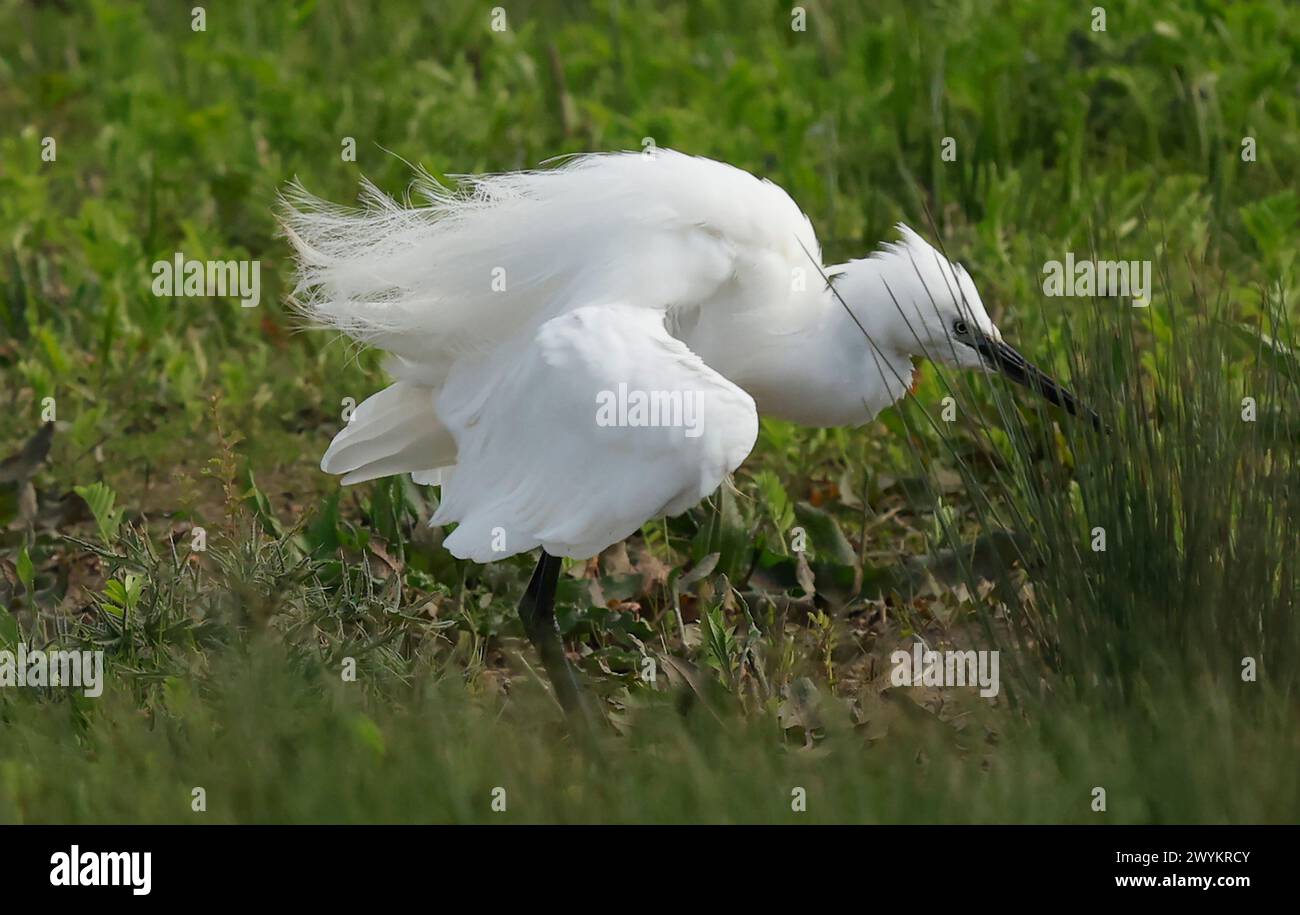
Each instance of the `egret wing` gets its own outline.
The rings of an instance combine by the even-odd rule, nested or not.
[[[433,479],[428,472],[455,461],[455,443],[438,420],[434,408],[434,392],[426,387],[400,381],[362,401],[349,418],[349,422],[336,436],[322,458],[321,467],[326,473],[343,474],[342,483],[347,485],[405,472],[421,474],[423,479]]]
[[[511,339],[490,352],[456,363],[437,401],[438,415],[457,442],[457,466],[442,475],[442,502],[432,524],[458,523],[444,544],[455,556],[486,562],[542,546],[551,554],[584,559],[634,533],[647,519],[680,513],[715,490],[749,453],[757,437],[758,419],[754,401],[747,393],[718,374],[664,328],[664,313],[633,305],[617,304],[575,308]]]

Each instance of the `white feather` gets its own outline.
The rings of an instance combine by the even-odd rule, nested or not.
[[[422,471],[454,463],[457,445],[434,411],[433,390],[401,381],[363,401],[355,408],[347,425],[335,438],[320,461],[324,472],[344,475],[343,483],[350,484],[404,472]]]
[[[778,254],[784,281],[791,266],[804,260],[798,242],[818,253],[812,226],[782,189],[729,165],[661,149],[654,155],[615,153],[578,156],[553,169],[463,178],[462,190],[452,191],[424,176],[415,186],[427,205],[406,208],[366,183],[360,210],[347,210],[322,201],[293,186],[283,221],[301,261],[296,295],[310,320],[423,363],[435,352],[450,354],[495,344],[506,330],[534,326],[581,302],[616,302],[659,310],[699,304],[739,277],[738,268],[771,253]]]
[[[533,334],[519,336],[498,353],[459,362],[437,404],[460,449],[460,462],[443,479],[443,500],[432,524],[460,523],[444,543],[454,555],[484,562],[543,546],[550,554],[585,559],[634,533],[647,519],[680,513],[711,493],[747,456],[757,436],[758,418],[752,397],[713,371],[663,328],[662,314],[622,304],[577,308],[545,323]],[[598,424],[599,394],[616,391],[621,383],[637,391],[672,391],[696,399],[699,435],[685,425],[627,426]]]
[[[937,356],[953,317],[967,315],[995,334],[968,276],[904,226],[903,240],[866,259],[830,269],[853,315],[832,295],[821,277],[819,246],[808,219],[782,189],[731,166],[666,150],[577,156],[552,169],[466,178],[454,192],[423,176],[415,187],[426,205],[405,207],[366,184],[360,209],[345,209],[320,201],[295,184],[287,199],[283,225],[299,256],[298,302],[307,319],[388,351],[396,384],[363,403],[326,453],[321,467],[351,483],[401,471],[444,489],[434,524],[459,523],[445,543],[455,555],[487,561],[542,546],[555,555],[586,557],[629,535],[649,518],[682,511],[712,491],[745,457],[757,436],[757,411],[813,425],[861,424],[906,393],[915,353]],[[673,427],[602,426],[596,422],[598,396],[617,387],[698,395],[705,407],[702,434],[694,438]]]

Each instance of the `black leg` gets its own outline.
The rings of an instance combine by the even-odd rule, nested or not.
[[[543,551],[517,609],[527,637],[537,650],[559,701],[569,718],[583,726],[590,726],[592,722],[590,709],[574,671],[567,659],[554,613],[554,600],[562,560]]]

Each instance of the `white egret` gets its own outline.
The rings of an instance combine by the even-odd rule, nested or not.
[[[324,454],[321,467],[349,484],[409,471],[417,483],[441,485],[441,503],[431,523],[457,525],[444,542],[453,555],[483,563],[540,548],[541,556],[518,611],[565,708],[581,705],[552,614],[560,557],[588,558],[632,534],[651,518],[679,514],[713,492],[746,458],[756,439],[760,414],[814,426],[862,425],[908,392],[915,357],[1005,374],[1074,413],[1086,408],[1002,340],[968,274],[909,228],[869,257],[823,269],[812,223],[783,189],[728,164],[665,150],[576,156],[551,169],[464,178],[455,192],[423,175],[417,183],[424,205],[401,205],[366,183],[360,209],[330,206],[294,185],[286,202],[283,225],[299,256],[298,301],[306,318],[388,352],[393,384],[360,404]]]

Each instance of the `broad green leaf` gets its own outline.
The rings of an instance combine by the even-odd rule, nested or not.
[[[819,560],[828,561],[848,566],[857,565],[857,555],[835,518],[829,512],[805,502],[799,502],[795,507],[795,513],[800,524],[804,526],[808,534],[809,551]]]
[[[122,522],[124,510],[114,507],[116,496],[113,490],[101,481],[85,486],[77,486],[73,489],[86,503],[95,519],[100,537],[107,545],[115,539]]]

